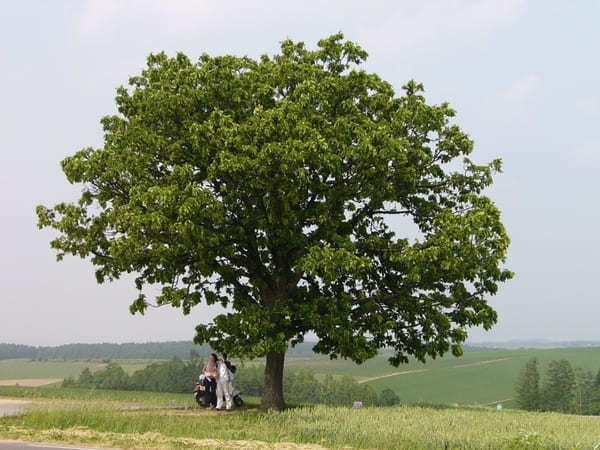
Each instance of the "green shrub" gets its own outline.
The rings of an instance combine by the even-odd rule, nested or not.
[[[378,397],[378,406],[392,406],[396,405],[400,403],[400,399],[397,394],[393,390],[389,388],[384,388],[380,393]]]

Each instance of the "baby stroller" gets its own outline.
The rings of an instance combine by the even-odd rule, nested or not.
[[[216,404],[216,384],[212,381],[203,375],[199,375],[199,380],[196,384],[193,394],[194,398],[198,405],[206,407],[212,404]],[[233,389],[232,396],[233,403],[238,407],[244,406],[244,402],[240,391],[234,387]]]

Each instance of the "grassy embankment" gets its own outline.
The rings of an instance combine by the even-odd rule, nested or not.
[[[311,447],[343,448],[395,449],[446,448],[477,449],[490,448],[589,449],[600,443],[600,419],[551,413],[531,413],[513,410],[498,411],[494,409],[481,407],[463,408],[401,406],[390,408],[303,407],[290,409],[282,413],[263,413],[252,407],[229,414],[190,409],[181,410],[148,408],[132,409],[128,404],[108,406],[92,402],[55,403],[42,403],[20,416],[0,418],[0,439],[14,439],[128,448],[288,448],[302,448],[301,444]],[[172,401],[179,401],[179,396],[173,396]],[[282,445],[276,443],[296,443]]]

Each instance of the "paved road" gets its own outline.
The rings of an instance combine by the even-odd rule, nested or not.
[[[95,448],[88,447],[84,447],[66,446],[46,444],[36,443],[29,443],[14,441],[0,441],[0,450],[58,450],[62,449],[75,450],[89,450]]]

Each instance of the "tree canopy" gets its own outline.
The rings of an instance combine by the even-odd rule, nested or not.
[[[533,411],[537,410],[541,407],[539,383],[540,379],[538,368],[538,362],[537,358],[531,358],[525,365],[520,374],[515,387],[517,404],[519,408]]]
[[[92,260],[100,283],[134,272],[140,293],[129,309],[143,314],[149,303],[142,288],[151,283],[163,287],[154,302],[182,309],[185,315],[198,303],[220,304],[228,309],[211,322],[197,325],[195,340],[234,355],[267,356],[264,407],[283,407],[281,381],[286,347],[300,343],[309,331],[318,338],[314,351],[363,363],[384,346],[394,350],[389,362],[398,365],[412,355],[421,360],[451,351],[458,356],[470,326],[492,327],[497,316],[486,300],[513,274],[502,266],[510,242],[496,206],[483,192],[501,166],[500,159],[480,166],[468,158],[474,147],[471,138],[451,121],[455,114],[448,104],[426,104],[422,85],[410,80],[397,97],[390,83],[360,68],[368,53],[339,34],[320,40],[315,51],[290,40],[282,41],[280,53],[270,57],[202,56],[194,63],[181,52],[172,58],[163,53],[149,55],[146,68],[116,92],[117,114],[102,118],[105,139],[102,148],[86,148],[61,161],[68,182],[82,184],[79,202],[38,207],[39,227],[54,227],[60,234],[51,244],[60,258],[67,253]],[[418,231],[414,237],[390,226],[390,217],[406,217]]]

